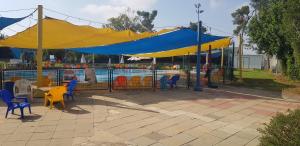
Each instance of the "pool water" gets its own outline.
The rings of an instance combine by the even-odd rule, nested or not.
[[[113,72],[113,79],[114,79],[118,76],[125,76],[129,78],[133,76],[141,76],[142,78],[146,76],[152,76],[153,74],[152,70],[146,69],[114,69]],[[12,77],[19,77],[33,81],[36,80],[36,70],[12,70],[8,71],[4,71],[4,80],[8,80]],[[97,69],[95,70],[97,81],[98,82],[107,82],[108,80],[108,70],[106,69]],[[80,82],[83,82],[85,79],[85,73],[83,69],[70,69],[73,70],[75,75]],[[157,78],[160,79],[162,75],[169,74],[177,74],[181,71],[177,70],[157,70]],[[43,76],[50,76],[55,82],[57,79],[57,70],[43,70]],[[63,73],[64,71],[60,72],[63,78]]]

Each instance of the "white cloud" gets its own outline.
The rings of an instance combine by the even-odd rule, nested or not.
[[[132,8],[132,9],[139,10],[148,10],[152,8],[155,4],[158,1],[156,0],[110,0],[113,5],[119,5]]]
[[[209,0],[209,4],[211,8],[216,8],[223,4],[224,0]]]
[[[101,18],[99,19],[107,20],[107,19],[118,15],[126,10],[126,7],[118,6],[106,5],[102,5],[91,4],[84,6],[81,10],[81,12],[91,15],[98,16]]]
[[[87,14],[91,15],[96,16],[105,21],[109,18],[117,16],[128,8],[130,8],[134,10],[149,10],[154,6],[157,1],[158,0],[109,0],[108,3],[109,4],[101,5],[93,4],[89,4],[81,8],[81,12]]]

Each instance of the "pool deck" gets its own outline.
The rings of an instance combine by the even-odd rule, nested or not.
[[[66,146],[70,145],[81,146],[93,146],[95,145],[116,146],[130,145],[135,146],[177,146],[181,145],[188,146],[206,146],[210,145],[225,146],[256,146],[258,143],[259,134],[256,129],[262,127],[264,122],[268,122],[270,118],[278,112],[284,112],[288,109],[300,108],[300,103],[260,98],[249,95],[244,95],[215,90],[206,89],[202,92],[196,92],[185,89],[174,89],[166,91],[115,91],[111,93],[104,91],[87,91],[78,93],[75,101],[66,101],[66,109],[62,111],[58,109],[51,109],[43,106],[42,99],[35,99],[32,105],[33,114],[29,115],[28,110],[25,113],[26,117],[22,120],[16,115],[9,114],[8,119],[4,118],[6,108],[1,102],[0,113],[0,141],[1,145],[11,145],[15,146],[22,145],[36,146],[51,145],[55,146],[59,145]],[[18,109],[15,114],[19,114]],[[61,107],[58,103],[57,108]]]

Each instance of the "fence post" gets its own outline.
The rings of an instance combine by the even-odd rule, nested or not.
[[[60,87],[61,83],[61,70],[59,69],[57,71],[58,75],[57,82],[59,83],[57,83]]]
[[[186,69],[187,79],[187,89],[191,88],[190,87],[190,70],[188,69]]]
[[[109,69],[109,92],[112,92],[113,76],[113,71],[110,67]]]
[[[1,74],[0,79],[1,77],[1,83],[0,84],[2,90],[3,88],[3,79],[4,71],[5,70],[1,69]]]
[[[110,69],[111,71],[110,75],[111,74],[110,87],[110,91],[111,93],[114,85],[113,78],[113,72],[114,72],[113,68]]]

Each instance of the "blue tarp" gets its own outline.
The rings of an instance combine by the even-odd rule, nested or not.
[[[1,30],[6,27],[13,24],[18,22],[26,18],[27,17],[29,16],[24,16],[26,17],[18,18],[14,18],[0,17],[0,30]]]
[[[152,37],[139,40],[135,41],[128,42],[116,44],[104,46],[98,46],[94,47],[84,48],[70,49],[77,52],[95,54],[112,55],[135,54],[151,53],[171,50],[179,48],[187,47],[195,45],[197,45],[197,32],[194,31],[190,29],[184,28],[182,28],[182,29]],[[201,43],[205,43],[225,38],[226,37],[220,36],[215,36],[204,34],[203,34],[201,39]]]
[[[12,51],[14,58],[20,59],[22,54],[24,55],[25,54],[27,56],[31,57],[32,56],[33,58],[34,54],[34,50],[16,48],[11,48],[10,50]]]

